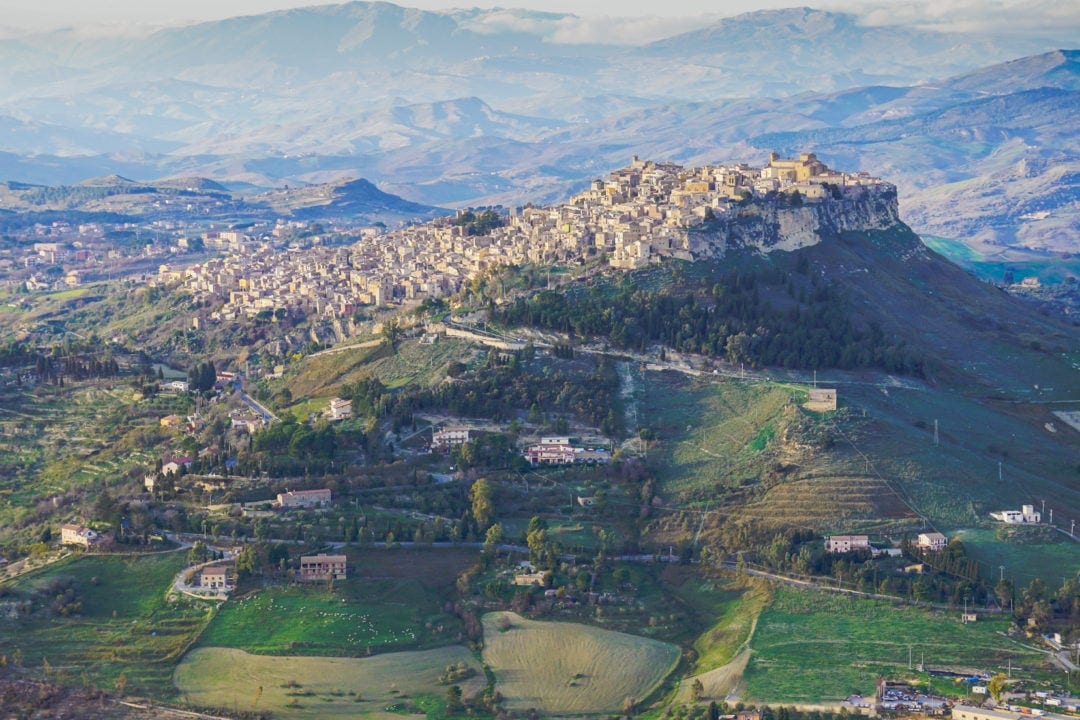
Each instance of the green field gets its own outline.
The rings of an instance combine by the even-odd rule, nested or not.
[[[708,381],[691,381],[672,373],[648,373],[644,379],[644,395],[639,412],[640,424],[650,428],[663,442],[649,455],[663,483],[664,491],[678,498],[691,498],[711,489],[718,484],[733,486],[750,477],[756,476],[763,459],[781,424],[784,407],[792,400],[793,392],[788,388],[766,384],[754,385],[737,382],[712,383]]]
[[[235,648],[258,654],[277,655],[360,656],[373,652],[434,647],[457,641],[461,629],[459,620],[443,611],[442,600],[448,596],[458,572],[476,556],[468,551],[377,550],[350,552],[349,580],[335,581],[331,590],[323,583],[313,583],[297,587],[274,586],[256,590],[225,603],[201,637],[199,646]]]
[[[753,651],[745,676],[748,700],[777,703],[810,703],[839,700],[854,692],[872,695],[877,677],[909,677],[916,674],[908,670],[909,652],[914,664],[925,658],[926,667],[967,671],[996,672],[1012,664],[1014,675],[1040,667],[1043,655],[1002,634],[1009,628],[1009,619],[980,616],[976,623],[961,624],[958,611],[934,611],[819,592],[780,588],[758,621],[751,645]]]
[[[962,541],[969,555],[980,562],[980,569],[985,578],[994,579],[1001,577],[1000,567],[1004,565],[1004,576],[1013,580],[1016,587],[1024,587],[1037,577],[1041,577],[1049,588],[1055,589],[1061,586],[1067,577],[1075,577],[1080,570],[1080,544],[1061,534],[1052,536],[1057,542],[1036,543],[1007,542],[999,539],[995,528],[960,529],[953,536]]]
[[[171,679],[174,666],[203,628],[208,618],[210,607],[184,600],[170,601],[165,598],[175,575],[184,564],[183,552],[142,556],[75,556],[31,573],[6,584],[10,594],[0,602],[30,601],[31,615],[6,619],[0,626],[0,652],[13,661],[18,655],[25,666],[38,669],[61,681],[115,689],[120,680],[128,691],[168,698],[174,694]],[[49,610],[53,595],[44,592],[54,581],[71,579],[81,606],[79,613],[64,618]]]
[[[674,645],[637,636],[609,631],[575,623],[557,623],[528,620],[510,612],[495,612],[483,616],[485,643],[483,658],[495,674],[497,690],[505,697],[504,706],[511,711],[535,708],[549,714],[599,714],[619,711],[627,697],[640,701],[650,695],[679,662],[679,649]],[[500,627],[507,620],[510,625],[507,630]]]
[[[174,680],[184,700],[196,705],[244,710],[270,710],[275,718],[308,718],[399,717],[410,714],[416,708],[438,715],[445,711],[445,686],[439,685],[439,677],[450,664],[465,663],[477,671],[471,678],[458,682],[467,698],[482,690],[486,681],[475,658],[464,646],[456,645],[432,650],[384,654],[370,658],[270,657],[249,654],[239,650],[207,647],[191,651],[176,669]]]

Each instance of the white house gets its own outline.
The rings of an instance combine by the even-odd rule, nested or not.
[[[917,547],[922,550],[939,551],[944,549],[948,542],[946,536],[938,532],[932,532],[928,533],[919,533],[917,540]]]
[[[864,535],[839,535],[835,536],[830,536],[826,539],[825,548],[826,552],[831,553],[844,553],[861,549],[869,549],[869,543],[868,536]]]
[[[1034,510],[1034,505],[1023,505],[1021,511],[1011,510],[1004,510],[990,513],[990,517],[1009,524],[1041,523],[1041,513]]]

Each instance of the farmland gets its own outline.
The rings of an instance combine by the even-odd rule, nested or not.
[[[1040,666],[1042,654],[1004,635],[1010,624],[1009,618],[981,616],[976,623],[960,624],[958,611],[942,612],[804,590],[781,588],[759,618],[750,644],[752,653],[745,677],[748,699],[777,703],[811,703],[839,700],[854,692],[871,695],[876,677],[909,673],[909,650],[915,663],[924,657],[927,667],[997,672],[1011,663],[1015,674],[1020,667],[1029,671]]]
[[[260,655],[360,656],[376,652],[439,646],[458,640],[461,622],[443,611],[441,599],[449,595],[457,572],[475,557],[470,551],[428,552],[398,549],[350,553],[350,579],[335,581],[330,589],[323,583],[313,583],[303,587],[267,586],[225,603],[198,642],[201,647],[235,648]]]
[[[28,602],[29,613],[7,617],[0,625],[0,645],[9,659],[21,658],[23,666],[39,669],[56,680],[168,697],[174,694],[170,676],[176,663],[206,624],[210,608],[185,601],[170,601],[166,597],[174,576],[184,563],[182,552],[143,556],[72,557],[19,578],[6,586],[9,595],[1,601],[11,610],[11,603]],[[74,587],[73,599],[81,604],[76,615],[62,617],[53,598],[60,587]]]
[[[618,711],[628,697],[638,702],[649,695],[675,667],[679,658],[679,648],[667,643],[572,623],[554,623],[528,620],[508,611],[486,614],[483,619],[485,641],[484,660],[494,671],[497,689],[505,696],[505,708],[523,710],[534,707],[550,714],[595,714]]]
[[[236,708],[240,710],[271,710],[275,717],[324,719],[363,717],[399,717],[410,712],[412,707],[435,711],[446,708],[441,699],[446,690],[439,685],[439,677],[450,664],[464,663],[478,672],[469,679],[458,683],[467,695],[473,695],[483,688],[485,680],[474,657],[464,646],[456,645],[433,650],[392,653],[367,658],[275,657],[252,655],[236,649],[200,648],[190,653],[176,669],[175,682],[184,701],[201,706]]]

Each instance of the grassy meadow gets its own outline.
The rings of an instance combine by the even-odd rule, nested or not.
[[[505,707],[513,711],[534,708],[552,715],[593,715],[619,711],[628,697],[638,702],[649,696],[679,662],[680,653],[677,646],[659,641],[574,623],[557,623],[528,620],[509,612],[494,612],[483,616],[485,643],[483,657],[496,677],[496,687],[505,699]]]
[[[184,564],[183,552],[138,556],[74,556],[18,578],[3,586],[7,595],[0,603],[29,602],[30,614],[12,613],[0,625],[0,654],[59,681],[105,688],[112,691],[122,687],[129,693],[173,697],[172,670],[207,622],[212,608],[204,604],[166,598],[174,577]],[[78,613],[66,618],[53,609],[57,584],[70,582],[75,589],[75,600],[81,603]]]
[[[272,657],[249,654],[237,649],[199,648],[188,654],[176,669],[174,680],[183,700],[196,705],[244,710],[270,710],[275,718],[318,719],[399,717],[418,711],[441,715],[445,713],[445,689],[438,680],[449,664],[463,663],[477,671],[472,677],[458,682],[466,696],[471,696],[483,689],[486,679],[475,658],[464,646],[454,645],[433,650],[392,653],[365,658],[295,657]]]
[[[349,578],[328,584],[321,582],[298,586],[270,586],[252,590],[223,604],[199,641],[199,646],[233,648],[263,655],[359,656],[394,650],[437,647],[458,641],[461,630],[460,620],[445,612],[442,604],[450,597],[457,574],[475,559],[475,551],[431,550],[397,549],[345,550],[349,557]]]
[[[854,692],[872,695],[876,677],[908,674],[909,649],[915,665],[925,656],[926,667],[965,671],[996,672],[1005,669],[1011,661],[1014,674],[1039,667],[1044,655],[1004,635],[1011,622],[1006,618],[980,616],[976,623],[961,624],[958,611],[936,611],[807,590],[779,588],[759,618],[750,645],[753,651],[745,674],[746,700],[776,703],[812,703],[840,700]]]

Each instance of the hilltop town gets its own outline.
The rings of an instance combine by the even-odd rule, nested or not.
[[[381,234],[366,233],[351,247],[282,250],[270,241],[254,241],[238,231],[206,233],[205,244],[225,250],[224,256],[182,269],[163,265],[157,279],[168,285],[182,284],[199,302],[216,308],[208,319],[222,322],[265,314],[321,317],[331,320],[349,321],[362,306],[382,306],[437,297],[460,290],[466,281],[496,267],[531,264],[581,264],[594,259],[614,269],[637,269],[667,258],[690,260],[717,253],[725,227],[741,219],[779,212],[804,216],[814,208],[835,209],[826,222],[834,229],[860,229],[868,224],[883,227],[895,221],[895,187],[868,174],[833,171],[809,152],[796,159],[782,159],[773,153],[763,169],[744,165],[708,165],[693,169],[638,159],[558,206],[514,208],[507,219],[493,211],[469,212]],[[815,242],[816,223],[780,218],[775,221],[777,235],[803,245]],[[876,221],[865,213],[844,213],[843,209],[880,196],[891,200],[882,218]]]

